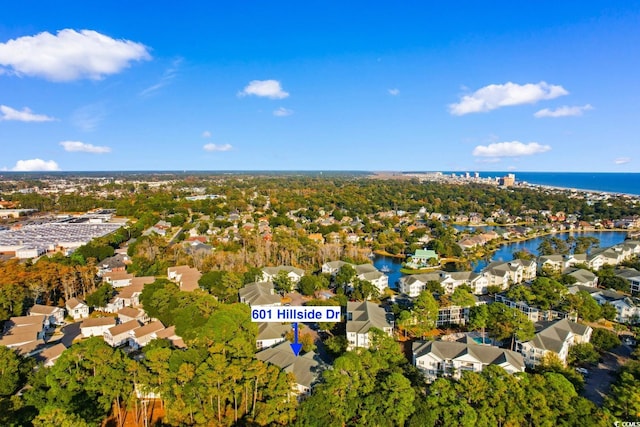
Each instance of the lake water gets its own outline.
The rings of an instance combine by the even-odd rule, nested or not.
[[[489,261],[485,260],[478,261],[472,265],[473,271],[478,272],[485,268],[489,262],[498,261],[509,261],[513,260],[513,252],[525,250],[537,256],[539,255],[537,249],[543,238],[539,237],[520,242],[515,242],[502,245],[491,257]],[[618,231],[590,231],[588,232],[570,232],[554,233],[552,236],[561,238],[566,240],[569,236],[578,237],[594,237],[599,239],[601,248],[614,246],[624,241],[627,233]],[[390,271],[385,273],[389,278],[389,287],[392,289],[397,289],[397,282],[404,274],[400,272],[403,260],[398,258],[379,256],[377,254],[373,261],[374,266],[379,270],[385,267]]]
[[[509,243],[501,246],[491,257],[489,261],[483,260],[477,262],[472,265],[473,271],[480,272],[489,262],[498,261],[504,262],[513,260],[513,252],[525,250],[538,257],[538,248],[544,237],[537,237],[526,241]],[[627,233],[618,231],[591,231],[587,232],[570,232],[554,233],[552,236],[561,238],[565,240],[570,236],[576,237],[596,237],[600,242],[599,246],[603,248],[612,246],[620,243],[625,240]]]

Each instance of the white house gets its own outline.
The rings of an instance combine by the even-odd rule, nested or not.
[[[43,315],[47,317],[50,324],[60,325],[64,324],[65,310],[60,307],[47,306],[38,304],[36,304],[29,309],[29,315]]]
[[[183,266],[169,267],[167,271],[168,279],[177,283],[181,291],[191,292],[200,288],[198,282],[202,275],[197,269],[185,265]]]
[[[567,319],[563,319],[553,322],[549,322],[543,323],[541,328],[532,340],[525,342],[517,342],[517,351],[523,355],[525,362],[528,366],[535,366],[542,362],[546,354],[550,353],[556,355],[562,362],[566,364],[569,348],[574,345],[580,343],[585,343],[590,341],[592,331],[591,327],[571,321]]]
[[[288,373],[292,373],[295,379],[295,384],[292,393],[298,395],[303,395],[308,394],[313,386],[317,381],[324,367],[324,365],[313,351],[297,356],[292,351],[289,342],[283,342],[273,347],[267,348],[257,353],[255,357],[261,361],[270,363],[279,367],[284,371]]]
[[[281,305],[281,297],[275,292],[273,282],[258,282],[256,283],[249,283],[239,290],[239,296],[240,302],[250,305],[279,306]]]
[[[89,317],[89,306],[82,301],[74,297],[70,299],[66,302],[66,308],[69,315],[75,320],[83,319]]]
[[[388,286],[388,276],[381,272],[374,266],[371,264],[362,264],[354,266],[356,273],[356,277],[361,280],[368,281],[377,288],[381,294]]]
[[[464,371],[475,372],[480,372],[487,366],[493,364],[501,367],[511,374],[525,371],[525,364],[522,355],[516,352],[499,348],[494,346],[477,344],[472,339],[465,342],[427,341],[417,341],[413,343],[413,363],[425,376],[430,383],[439,376],[447,376],[459,379]]]
[[[129,321],[110,328],[103,334],[104,339],[106,343],[113,347],[116,347],[127,344],[133,335],[133,331],[141,326],[136,320],[131,320]]]
[[[377,328],[392,337],[393,331],[393,324],[387,318],[387,314],[383,308],[371,302],[354,302],[348,301],[347,305],[346,328],[348,345],[348,349],[352,350],[359,347],[364,348],[369,348],[370,344],[370,338],[369,333],[372,328]]]
[[[98,336],[102,337],[106,331],[116,325],[116,319],[112,317],[102,317],[98,318],[90,318],[86,319],[81,323],[80,328],[83,337],[86,338],[94,336]]]
[[[616,276],[621,277],[629,281],[631,289],[632,294],[640,293],[640,272],[632,268],[626,268],[622,269],[616,270]]]
[[[108,272],[103,274],[102,277],[105,282],[111,285],[115,288],[119,288],[124,287],[131,285],[132,280],[134,276],[130,274],[125,271],[114,271]]]
[[[262,270],[263,275],[261,280],[266,282],[273,281],[278,275],[282,270],[286,273],[288,278],[290,279],[291,283],[295,284],[299,282],[301,278],[305,273],[303,269],[298,268],[291,266],[286,266],[282,266],[272,267],[264,267]]]
[[[120,323],[126,323],[132,320],[135,320],[142,324],[146,324],[149,320],[149,317],[143,309],[130,307],[125,307],[117,312],[118,319]]]
[[[59,343],[55,345],[47,348],[43,350],[37,355],[36,360],[41,361],[45,367],[52,367],[58,359],[66,349],[65,344]]]
[[[258,333],[256,337],[256,346],[258,350],[270,347],[281,342],[285,341],[285,334],[291,330],[291,324],[282,324],[270,322],[258,323]]]
[[[163,324],[159,321],[153,321],[146,325],[138,328],[133,331],[133,335],[129,342],[130,346],[135,350],[145,346],[152,340],[157,338],[157,333],[162,330],[165,329]]]
[[[342,266],[348,264],[347,262],[341,261],[337,260],[339,261],[333,261],[327,262],[322,265],[322,273],[326,273],[329,274],[334,275],[339,271]]]

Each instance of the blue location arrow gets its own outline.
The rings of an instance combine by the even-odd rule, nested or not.
[[[302,344],[298,342],[298,323],[294,321],[293,325],[294,333],[294,341],[291,345],[292,350],[296,357],[297,356],[298,356],[302,348]]]

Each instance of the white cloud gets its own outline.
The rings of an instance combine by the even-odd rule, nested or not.
[[[218,145],[213,143],[209,143],[202,146],[205,151],[215,152],[213,151],[223,152],[230,151],[233,147],[229,144]]]
[[[106,146],[96,146],[78,141],[64,141],[59,144],[63,146],[64,150],[70,152],[84,152],[98,154],[102,154],[111,152],[111,148]]]
[[[18,160],[13,168],[9,169],[12,171],[28,172],[29,171],[59,171],[60,169],[57,163],[53,160],[47,161],[37,158],[36,159],[22,160]]]
[[[479,89],[472,94],[463,96],[460,102],[449,105],[449,110],[452,115],[463,115],[471,113],[483,112],[487,112],[501,107],[535,103],[541,100],[552,99],[569,94],[562,86],[556,85],[550,85],[545,82],[541,82],[534,84],[530,83],[522,85],[510,82],[503,84],[492,84]]]
[[[210,131],[205,131],[202,133],[202,137],[205,138],[210,138],[212,135]]]
[[[275,116],[282,117],[289,116],[293,114],[293,110],[287,109],[283,107],[281,107],[273,111],[273,115]]]
[[[53,121],[54,118],[44,115],[38,114],[34,114],[30,109],[25,107],[21,112],[12,108],[4,105],[0,105],[0,121],[11,121],[34,122],[42,122]]]
[[[627,157],[620,157],[616,159],[615,158],[614,162],[616,165],[620,165],[629,163],[631,162],[631,158]]]
[[[556,110],[546,108],[538,111],[533,115],[538,118],[547,117],[557,118],[558,117],[578,116],[582,116],[585,111],[591,110],[594,108],[589,104],[582,106],[564,106],[554,109]]]
[[[55,35],[48,32],[43,32],[33,36],[25,36],[10,40],[5,43],[0,43],[0,67],[0,71],[10,72],[20,76],[24,75],[41,77],[54,81],[69,81],[84,78],[96,80],[100,79],[107,75],[116,74],[129,66],[132,61],[147,60],[151,58],[147,48],[142,44],[127,40],[117,40],[92,30],[82,30],[78,32],[72,29],[62,29]]]
[[[282,88],[280,82],[276,80],[252,80],[240,93],[239,91],[238,96],[247,96],[252,95],[260,97],[265,97],[273,99],[282,99],[288,97],[289,93],[285,92]]]
[[[525,156],[547,152],[552,148],[548,145],[542,145],[536,142],[531,142],[526,144],[518,141],[513,141],[511,142],[505,142],[493,143],[486,146],[480,145],[475,147],[472,154],[479,157],[488,157],[492,158]]]
[[[393,96],[395,96],[399,95],[400,91],[399,89],[395,88],[391,89],[388,89],[388,93]]]

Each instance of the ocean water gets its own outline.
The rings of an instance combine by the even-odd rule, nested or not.
[[[640,195],[640,173],[608,173],[576,172],[572,173],[566,172],[480,172],[480,177],[498,177],[506,175],[508,173],[515,173],[517,182],[526,182],[532,184],[545,185],[559,187],[580,189],[629,194]]]

